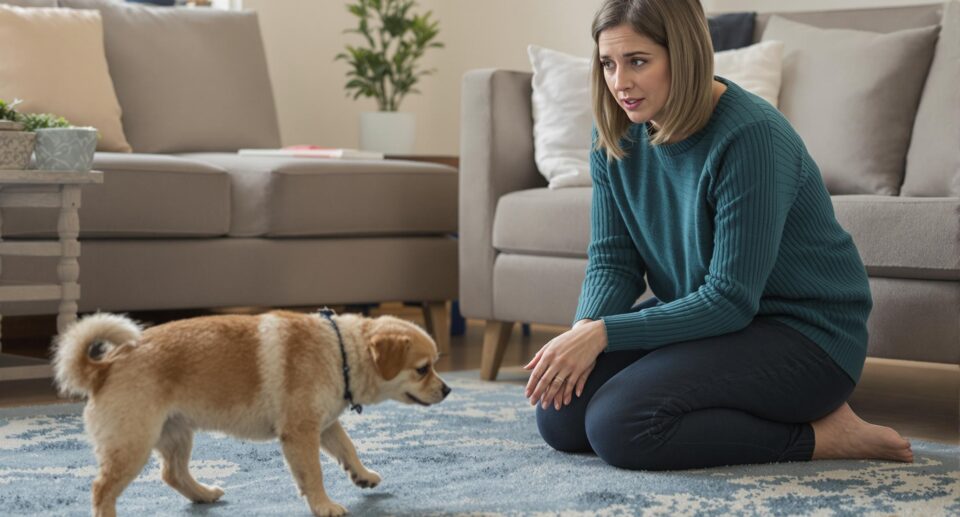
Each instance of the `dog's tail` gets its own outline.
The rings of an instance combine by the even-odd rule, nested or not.
[[[101,381],[99,377],[106,374],[108,364],[98,360],[112,348],[128,344],[132,345],[139,341],[142,330],[134,321],[122,316],[104,313],[98,313],[83,318],[68,328],[57,340],[53,361],[56,383],[61,393],[68,395],[88,395]]]

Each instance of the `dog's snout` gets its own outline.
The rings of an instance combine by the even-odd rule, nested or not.
[[[448,394],[452,391],[450,387],[444,383],[441,390],[442,392],[443,398],[446,398]]]

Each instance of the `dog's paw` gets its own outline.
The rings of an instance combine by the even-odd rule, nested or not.
[[[339,517],[347,514],[346,508],[330,500],[329,502],[318,505],[311,508],[314,515],[318,517]]]
[[[199,485],[203,489],[198,498],[193,499],[195,503],[213,503],[220,499],[224,494],[224,490],[217,486]]]
[[[377,486],[381,482],[382,478],[377,472],[367,469],[366,471],[361,473],[351,472],[349,474],[354,484],[362,488],[372,488]]]

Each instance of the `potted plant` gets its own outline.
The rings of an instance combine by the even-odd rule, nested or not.
[[[47,113],[33,113],[20,116],[26,131],[32,131],[36,133],[35,160],[34,169],[46,170],[87,171],[91,169],[98,138],[98,133],[96,129],[91,127],[75,127],[62,117]]]
[[[338,54],[335,59],[345,61],[350,65],[346,85],[347,95],[356,99],[362,96],[376,99],[380,111],[361,113],[361,149],[397,154],[409,154],[413,149],[415,129],[414,114],[397,112],[400,103],[407,94],[420,92],[414,87],[422,76],[433,74],[434,70],[418,69],[418,62],[428,48],[442,48],[444,44],[434,41],[438,33],[438,22],[431,20],[431,12],[422,15],[412,14],[415,0],[358,0],[347,5],[349,12],[358,18],[358,27],[344,32],[362,35],[366,45],[358,46],[347,45],[345,53]]]
[[[27,168],[34,149],[36,137],[34,133],[25,131],[20,119],[22,115],[15,109],[20,100],[15,100],[10,104],[0,98],[0,170],[14,169],[18,170]]]

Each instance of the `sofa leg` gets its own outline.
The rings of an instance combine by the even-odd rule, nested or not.
[[[434,338],[438,348],[438,352],[442,355],[448,355],[450,352],[450,338],[449,315],[446,302],[443,301],[439,302],[425,302],[423,306],[424,317],[427,330]]]
[[[496,379],[510,335],[513,326],[513,322],[504,322],[492,320],[487,320],[485,328],[480,373],[481,379],[491,381]]]

